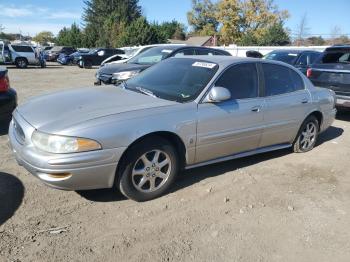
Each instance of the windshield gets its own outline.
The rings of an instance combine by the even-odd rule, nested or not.
[[[264,56],[265,59],[271,60],[275,60],[284,62],[290,64],[294,64],[295,61],[298,56],[298,54],[297,53],[289,52],[272,52]]]
[[[179,102],[183,103],[184,102],[192,101],[199,95],[215,74],[218,69],[218,65],[217,64],[197,59],[191,59],[171,58],[151,67],[132,79],[128,80],[125,84],[125,88],[139,92],[147,93],[160,98]]]
[[[56,52],[58,52],[62,50],[64,48],[60,46],[56,46],[52,48],[51,51]]]
[[[172,46],[164,46],[162,47],[155,47],[141,53],[128,61],[128,63],[134,64],[149,65],[157,63],[169,56],[169,54],[173,52],[173,50],[177,48],[178,47]]]
[[[134,54],[140,49],[138,46],[137,48],[133,48],[123,49],[123,52],[124,50],[126,56],[130,57],[134,56]]]
[[[320,63],[350,63],[350,50],[347,50],[343,49],[345,50],[331,51],[325,52],[323,56],[322,56],[320,60],[321,60]]]

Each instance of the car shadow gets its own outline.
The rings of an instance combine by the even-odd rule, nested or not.
[[[168,193],[172,193],[184,188],[188,187],[210,177],[214,177],[225,174],[225,173],[249,166],[255,165],[271,159],[282,157],[291,153],[291,148],[279,150],[265,153],[218,163],[183,171],[179,175],[174,185]],[[117,189],[100,189],[98,190],[76,191],[79,195],[88,200],[96,202],[113,202],[127,200]],[[318,142],[316,146],[319,146],[326,142],[333,140],[342,135],[343,129],[331,126],[324,132],[320,134]]]
[[[97,202],[113,202],[127,200],[127,198],[122,195],[117,189],[113,188],[109,189],[88,190],[76,191],[76,193],[80,195],[82,197],[90,201]]]
[[[316,146],[319,146],[326,142],[333,140],[339,137],[343,134],[344,130],[341,128],[336,127],[332,126],[329,127],[329,128],[319,135],[318,140]]]
[[[0,172],[0,226],[3,224],[14,215],[16,211],[20,206],[22,202],[24,195],[25,190],[23,184],[19,179],[12,175],[4,172]]]

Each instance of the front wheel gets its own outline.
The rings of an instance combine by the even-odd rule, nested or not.
[[[297,137],[294,143],[293,144],[293,151],[299,153],[307,152],[313,149],[317,141],[319,130],[319,124],[317,118],[313,116],[309,116],[303,123],[300,129]]]
[[[150,200],[158,197],[164,194],[169,188],[175,179],[178,172],[178,156],[176,151],[172,145],[166,140],[159,137],[152,138],[149,138],[132,147],[128,152],[125,161],[120,170],[117,185],[122,193],[124,195],[128,198],[140,202]]]
[[[28,61],[24,58],[18,58],[15,63],[17,68],[21,68],[22,69],[27,68],[28,64]]]

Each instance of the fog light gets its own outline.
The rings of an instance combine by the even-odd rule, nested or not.
[[[54,174],[47,174],[49,177],[57,179],[62,179],[67,178],[72,176],[72,174],[70,173],[56,173]]]

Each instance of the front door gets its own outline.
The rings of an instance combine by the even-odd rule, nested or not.
[[[196,161],[197,163],[255,149],[258,147],[262,133],[263,123],[264,99],[259,97],[259,83],[256,65],[255,63],[246,63],[233,66],[228,69],[220,76],[215,85],[227,88],[231,93],[231,99],[227,101],[216,103],[202,103],[198,105],[197,141],[196,146]]]

